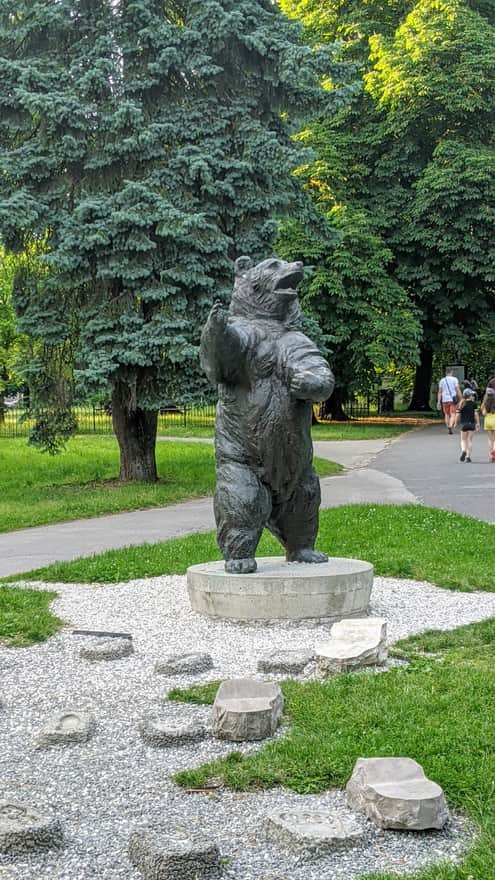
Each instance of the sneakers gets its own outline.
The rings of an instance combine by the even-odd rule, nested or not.
[[[472,458],[468,457],[466,458],[466,462],[467,462],[471,463],[471,459]]]
[[[466,452],[464,451],[463,450],[460,456],[460,461],[463,462],[466,458]]]
[[[495,451],[492,451],[490,455],[490,460],[493,462],[495,462]]]
[[[452,428],[449,427],[448,430],[449,435],[452,435],[453,433]]]

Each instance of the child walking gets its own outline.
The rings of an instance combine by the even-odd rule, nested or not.
[[[489,460],[495,463],[495,389],[488,387],[484,396],[481,407],[481,411],[484,418],[484,428],[487,433],[488,441]]]
[[[458,408],[456,420],[456,425],[460,423],[461,435],[461,449],[460,462],[471,462],[473,436],[474,430],[479,431],[480,427],[479,415],[477,409],[474,397],[474,391],[470,388],[466,388],[463,393],[463,397]]]

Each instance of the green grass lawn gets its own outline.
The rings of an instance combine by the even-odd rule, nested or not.
[[[314,425],[312,429],[313,440],[362,440],[394,437],[411,430],[414,425],[408,424],[365,424],[357,420],[348,422]],[[171,425],[159,428],[159,436],[194,437],[210,438],[214,436],[214,427],[194,426]]]
[[[477,823],[482,833],[465,860],[460,866],[438,865],[414,875],[422,880],[492,880],[495,876],[495,804],[493,796],[495,773],[495,728],[493,710],[495,699],[495,620],[444,633],[433,633],[416,636],[399,643],[400,652],[410,659],[410,666],[392,669],[380,675],[336,675],[324,683],[287,681],[282,684],[289,726],[285,737],[265,746],[258,752],[244,756],[235,751],[225,758],[178,774],[176,780],[187,788],[203,787],[211,776],[222,777],[226,785],[238,790],[282,785],[303,794],[345,785],[358,757],[399,756],[406,755],[419,761],[428,776],[444,787],[450,807],[461,810]],[[212,703],[218,683],[206,687],[168,693],[170,699]],[[385,880],[393,875],[372,874],[366,880]]]
[[[348,422],[314,425],[312,429],[312,434],[313,440],[368,440],[381,439],[398,436],[412,429],[413,425],[409,424],[363,424],[358,421],[354,422]]]
[[[157,443],[157,458],[159,481],[155,484],[140,483],[122,484],[117,480],[119,461],[117,442],[113,437],[101,436],[79,437],[69,443],[66,451],[60,456],[50,457],[29,446],[21,439],[0,441],[0,531],[8,531],[33,526],[119,512],[172,504],[189,498],[210,495],[214,489],[214,450],[210,444],[178,442]],[[321,476],[332,475],[342,470],[341,465],[317,458],[314,465]]]
[[[374,564],[376,574],[430,581],[441,586],[459,590],[495,590],[495,526],[460,514],[416,505],[349,505],[320,511],[320,529],[317,546],[332,556],[342,556],[366,559]],[[205,532],[154,544],[129,547],[71,561],[57,563],[28,573],[17,578],[55,582],[111,583],[164,574],[182,574],[190,564],[220,559],[214,532]],[[258,555],[282,555],[282,548],[272,536],[265,532],[258,548]]]
[[[56,632],[62,622],[51,613],[49,606],[57,594],[53,592],[11,588],[3,585],[0,589],[0,640],[12,646],[24,646],[35,642],[44,641]]]

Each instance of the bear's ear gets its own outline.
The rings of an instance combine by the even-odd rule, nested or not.
[[[236,259],[234,266],[236,278],[242,275],[246,272],[253,267],[253,262],[251,258],[247,256],[241,256]]]

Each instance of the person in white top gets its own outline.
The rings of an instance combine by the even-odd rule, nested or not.
[[[443,409],[445,424],[449,434],[452,434],[456,418],[457,404],[460,398],[460,389],[457,377],[453,375],[452,369],[446,369],[446,375],[439,381],[437,399],[438,409]]]

